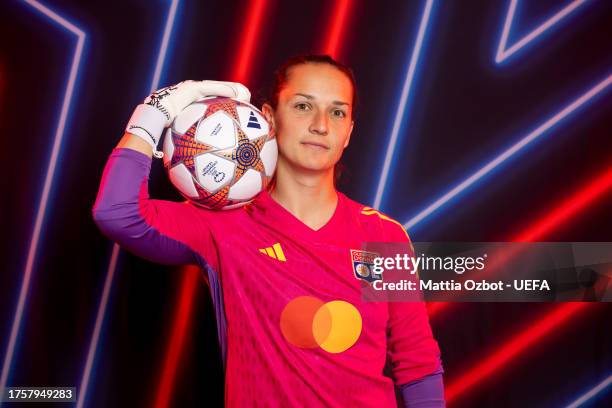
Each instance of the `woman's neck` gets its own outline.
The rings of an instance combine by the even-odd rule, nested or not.
[[[338,197],[334,187],[333,168],[328,171],[322,172],[300,171],[290,167],[286,162],[279,160],[277,165],[275,186],[270,194],[275,201],[312,229],[317,230],[327,223],[333,215],[337,205]]]

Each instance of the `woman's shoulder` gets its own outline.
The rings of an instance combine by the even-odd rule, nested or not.
[[[397,241],[404,241],[409,238],[403,226],[399,221],[378,210],[358,202],[339,192],[340,197],[344,200],[346,207],[352,216],[357,219],[360,224],[369,231],[378,232],[385,238]]]
[[[211,209],[200,206],[186,199],[182,204],[184,203],[185,211],[190,213],[193,217],[202,221],[210,225],[219,224],[226,225],[229,223],[238,222],[236,223],[244,222],[248,212],[251,210],[250,205],[252,203],[247,203],[243,205],[232,208],[224,209]]]

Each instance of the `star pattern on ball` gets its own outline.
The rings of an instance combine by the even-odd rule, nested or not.
[[[175,147],[175,149],[170,162],[170,168],[182,162],[190,171],[195,172],[195,167],[194,158],[198,155],[215,150],[214,147],[204,143],[198,142],[195,138],[195,134],[199,121],[191,126],[184,134],[174,132],[173,142]]]
[[[265,173],[263,162],[260,157],[260,153],[266,138],[261,137],[254,140],[250,140],[241,129],[236,126],[236,131],[238,138],[238,142],[234,148],[219,151],[214,153],[233,161],[236,163],[236,167],[234,179],[234,183],[238,181],[249,169],[253,169],[261,174]]]
[[[212,99],[208,98],[195,103],[206,105],[203,114],[183,133],[172,129],[171,133],[173,149],[165,166],[169,171],[179,165],[183,165],[187,168],[188,174],[179,169],[183,175],[190,175],[196,191],[195,198],[193,192],[186,195],[179,186],[179,191],[193,203],[206,208],[232,208],[243,205],[246,200],[230,198],[230,191],[250,169],[255,170],[261,179],[261,185],[264,189],[270,178],[266,175],[261,153],[265,144],[270,138],[269,131],[259,137],[259,131],[252,135],[242,128],[238,106],[250,108],[244,111],[252,113],[253,107],[248,104],[229,98],[216,97]],[[203,185],[198,178],[196,163],[201,164],[198,158],[204,155],[209,155],[201,160],[207,163],[218,163],[210,156],[215,156],[224,161],[233,163],[230,180],[224,182],[222,187],[216,188],[211,185]],[[206,130],[200,129],[202,123],[221,111],[226,118],[220,118],[216,125],[213,122],[214,129],[208,129],[212,124],[207,124]],[[219,139],[210,136],[216,136],[219,131],[227,132]],[[244,125],[251,128],[251,120],[249,116],[249,122]],[[229,135],[230,131],[233,137],[230,142]],[[199,134],[203,132],[211,132],[211,134]],[[221,181],[215,179],[216,184]],[[233,125],[233,130],[228,128]],[[186,182],[183,178],[180,182]]]
[[[234,161],[237,165],[235,172],[233,183],[236,183],[249,169],[253,169],[257,171],[261,174],[265,174],[265,169],[262,161],[260,157],[260,153],[265,141],[265,137],[260,137],[254,140],[250,140],[240,128],[240,122],[235,102],[232,99],[224,98],[209,106],[204,116],[206,118],[221,110],[229,114],[234,120],[234,125],[238,139],[235,147],[214,152],[218,156]]]
[[[218,208],[230,205],[234,205],[238,202],[234,200],[231,200],[228,198],[230,186],[226,186],[216,192],[212,194],[204,189],[198,184],[196,182],[195,186],[200,198],[195,204],[209,208]]]
[[[217,100],[209,105],[203,117],[203,120],[211,116],[215,113],[219,111],[223,111],[231,116],[235,120],[239,123],[239,118],[238,113],[236,107],[236,102],[229,98],[222,98],[218,97]]]

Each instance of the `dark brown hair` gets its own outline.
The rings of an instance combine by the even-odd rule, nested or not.
[[[288,80],[289,71],[294,66],[306,64],[327,64],[334,67],[346,75],[350,81],[352,85],[353,92],[351,104],[351,116],[354,121],[358,101],[356,81],[354,74],[351,68],[327,55],[323,55],[306,54],[292,57],[286,60],[282,65],[278,67],[274,74],[274,79],[267,96],[264,101],[276,110],[278,103],[279,95]],[[345,167],[339,160],[334,167],[334,183],[337,188],[342,173]]]
[[[340,62],[327,55],[309,55],[298,55],[290,58],[283,63],[275,72],[274,79],[266,100],[275,110],[277,106],[279,95],[288,80],[289,70],[294,66],[306,64],[327,64],[334,67],[346,75],[352,84],[353,94],[351,104],[351,113],[354,118],[357,102],[357,90],[356,81],[352,69]]]

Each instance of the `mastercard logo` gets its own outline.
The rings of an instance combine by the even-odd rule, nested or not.
[[[297,347],[310,349],[319,347],[330,353],[341,353],[354,345],[360,336],[362,328],[362,319],[358,310],[351,304],[345,301],[339,300],[324,302],[312,296],[301,296],[292,300],[286,305],[281,314],[280,323],[281,332],[288,342]]]

